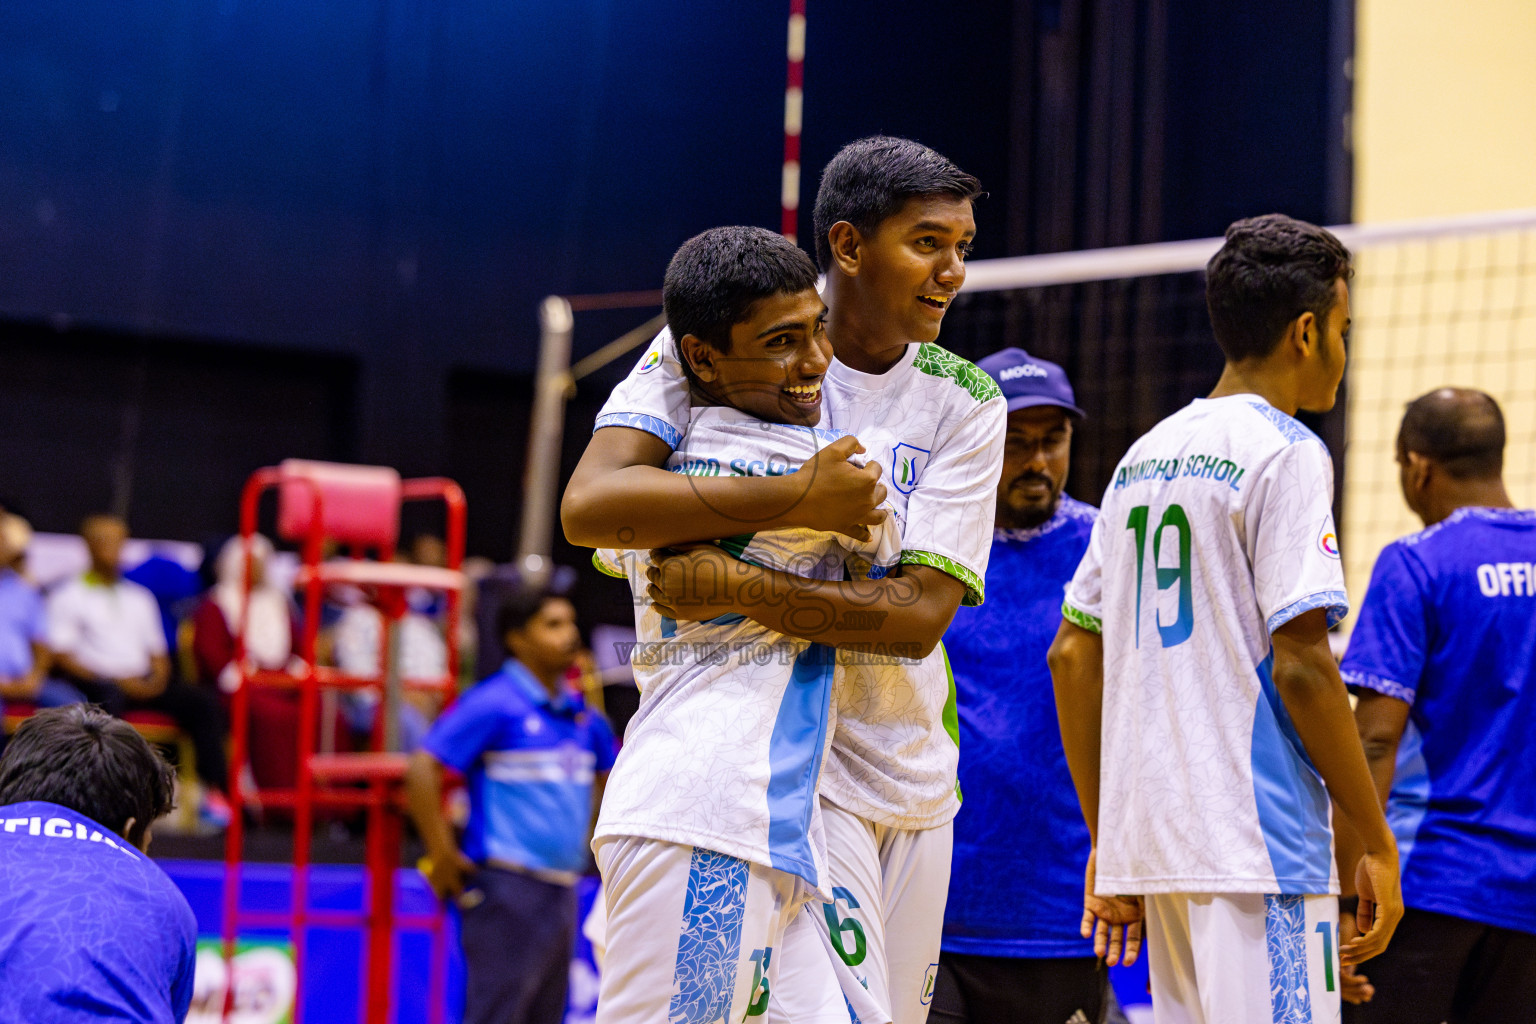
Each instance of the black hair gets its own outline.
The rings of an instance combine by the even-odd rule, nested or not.
[[[550,600],[567,600],[567,595],[552,588],[521,587],[514,590],[504,598],[498,608],[496,623],[498,640],[505,646],[507,633],[515,631],[520,631],[539,614]]]
[[[875,233],[881,223],[899,211],[913,197],[946,196],[972,201],[984,195],[979,180],[934,150],[912,140],[887,136],[870,136],[845,145],[826,166],[822,174],[813,212],[816,258],[823,271],[829,271],[832,264],[828,231],[839,221],[848,221],[864,235]]]
[[[675,343],[679,345],[678,357],[686,375],[696,385],[700,384],[679,344],[685,335],[694,335],[721,354],[730,352],[730,333],[732,326],[747,319],[758,301],[774,295],[814,289],[818,272],[808,255],[782,235],[758,227],[730,226],[710,229],[689,239],[674,254],[666,272],[663,291],[666,319]]]
[[[1505,422],[1499,405],[1490,395],[1473,389],[1441,388],[1419,397],[1408,404],[1398,432],[1397,445],[1400,453],[1415,452],[1431,458],[1454,479],[1487,479],[1501,474],[1506,437]]]
[[[95,821],[118,836],[130,818],[135,822],[126,838],[136,847],[142,847],[146,828],[173,807],[174,774],[166,759],[129,725],[95,705],[75,704],[37,711],[20,725],[0,758],[0,805],[29,801],[45,801],[67,807]]]
[[[1215,337],[1228,362],[1267,357],[1278,344],[1290,323],[1310,311],[1322,322],[1335,302],[1334,282],[1352,277],[1351,255],[1337,237],[1323,228],[1277,213],[1236,221],[1226,231],[1225,242],[1206,267],[1206,300]]]

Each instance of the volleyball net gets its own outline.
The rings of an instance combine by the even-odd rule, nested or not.
[[[1341,531],[1348,588],[1358,604],[1378,552],[1387,542],[1422,528],[1402,503],[1394,454],[1396,433],[1406,402],[1439,386],[1470,386],[1492,394],[1503,408],[1509,433],[1504,471],[1513,500],[1524,507],[1536,500],[1536,210],[1518,210],[1413,222],[1332,228],[1355,254],[1349,363],[1338,409],[1324,417],[1303,417],[1330,443],[1340,474]],[[971,264],[965,288],[946,319],[942,343],[971,360],[1011,344],[1064,365],[1092,422],[1076,438],[1070,490],[1095,503],[1128,445],[1160,419],[1211,389],[1222,366],[1204,307],[1203,268],[1222,240],[1202,240],[984,261]]]
[[[1332,228],[1355,254],[1349,363],[1339,406],[1325,417],[1303,417],[1331,446],[1339,473],[1340,522],[1347,584],[1358,601],[1377,555],[1385,543],[1420,528],[1399,494],[1394,442],[1404,405],[1440,385],[1474,387],[1492,394],[1503,407],[1508,431],[1505,472],[1511,495],[1523,507],[1536,501],[1536,210],[1514,210],[1422,221]],[[940,343],[971,360],[1010,345],[1064,366],[1091,421],[1075,438],[1070,491],[1096,504],[1126,448],[1155,423],[1211,389],[1223,365],[1205,310],[1203,268],[1222,240],[1207,239],[978,261],[969,265],[966,286],[946,317]],[[655,307],[655,292],[578,299],[547,323],[540,392],[549,398],[542,419],[552,437],[531,439],[527,499],[535,529],[525,514],[523,556],[548,549],[538,543],[551,529],[562,400],[583,376],[648,342],[662,321],[654,317],[571,367],[569,332],[584,308]],[[551,322],[565,339],[550,353]]]

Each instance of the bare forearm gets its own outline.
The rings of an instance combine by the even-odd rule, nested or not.
[[[1097,635],[1064,620],[1048,654],[1064,751],[1083,815],[1094,845],[1097,841],[1102,737],[1103,670],[1102,639]]]
[[[32,672],[26,675],[10,678],[0,678],[0,699],[13,700],[29,700],[37,693],[37,681]]]
[[[636,465],[609,472],[574,473],[561,504],[562,524],[568,541],[579,546],[647,549],[672,546],[795,525],[794,514],[801,498],[790,477],[691,477],[650,466]]]
[[[600,772],[595,778],[592,792],[590,820],[586,836],[589,847],[591,839],[594,834],[608,777],[608,772]]]
[[[730,570],[738,576],[728,588],[730,609],[778,632],[849,651],[913,659],[925,658],[940,642],[965,592],[964,584],[948,574],[923,566],[904,566],[900,574],[873,581],[833,581],[808,579],[736,561]]]
[[[452,855],[457,849],[450,826],[442,812],[442,769],[435,759],[422,751],[413,755],[404,780],[407,808],[430,857],[438,861]]]
[[[1408,719],[1409,707],[1405,702],[1363,689],[1353,717],[1379,803],[1386,807],[1395,773],[1398,747]],[[1355,895],[1354,870],[1365,850],[1363,844],[1345,815],[1335,814],[1335,840],[1343,895]]]
[[[64,675],[72,679],[85,682],[94,682],[100,680],[101,676],[87,668],[72,655],[64,652],[55,652],[53,659],[53,665]]]
[[[36,695],[41,689],[43,681],[48,675],[52,661],[52,655],[49,649],[41,643],[35,641],[32,645],[33,661],[31,671],[22,679],[25,692],[22,696],[29,698]]]

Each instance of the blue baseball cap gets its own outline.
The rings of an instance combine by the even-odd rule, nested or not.
[[[1080,418],[1085,418],[1085,413],[1076,405],[1073,389],[1060,365],[1030,355],[1022,349],[1011,347],[994,353],[980,360],[976,365],[987,373],[998,383],[1007,402],[1007,412],[1042,405],[1057,406]]]

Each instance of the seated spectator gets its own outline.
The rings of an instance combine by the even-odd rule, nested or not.
[[[91,566],[86,573],[55,588],[47,602],[47,638],[57,678],[44,688],[40,702],[49,706],[90,700],[118,717],[128,710],[155,710],[170,716],[191,739],[204,792],[199,815],[206,824],[221,826],[228,823],[229,807],[223,795],[227,787],[223,718],[217,699],[209,692],[174,682],[158,605],[147,589],[122,577],[119,567],[120,552],[128,536],[127,523],[114,515],[96,515],[86,518],[80,530],[89,551]]]
[[[4,701],[34,701],[37,697],[50,662],[46,641],[46,627],[43,601],[37,589],[24,575],[25,554],[31,538],[31,528],[22,517],[0,512],[0,711]]]
[[[347,674],[365,678],[383,676],[383,615],[377,607],[364,600],[346,607],[336,624],[332,640],[336,666]],[[400,673],[403,681],[439,681],[447,674],[447,647],[438,622],[417,610],[408,609],[398,623]],[[418,747],[439,707],[435,694],[408,690],[400,714],[400,739],[402,750],[413,751]],[[351,691],[344,698],[345,713],[354,732],[364,738],[372,732],[382,694],[381,688]]]
[[[194,988],[197,923],[183,894],[147,855],[152,821],[172,809],[173,777],[168,765],[133,729],[94,708],[74,706],[38,712],[22,725],[0,762],[0,949],[0,1020],[70,1024],[99,1021],[180,1022],[186,1017]]]
[[[226,702],[242,679],[234,658],[244,602],[244,547],[238,535],[223,543],[215,563],[215,582],[193,614],[193,655],[198,683],[210,692],[218,692]],[[266,537],[257,534],[252,541],[251,588],[245,631],[245,662],[248,670],[290,671],[295,668],[293,641],[297,631],[296,610],[288,595],[268,581],[267,565],[274,547]],[[296,782],[299,721],[299,694],[298,690],[254,685],[249,691],[249,757],[255,783],[261,788],[290,788]]]

